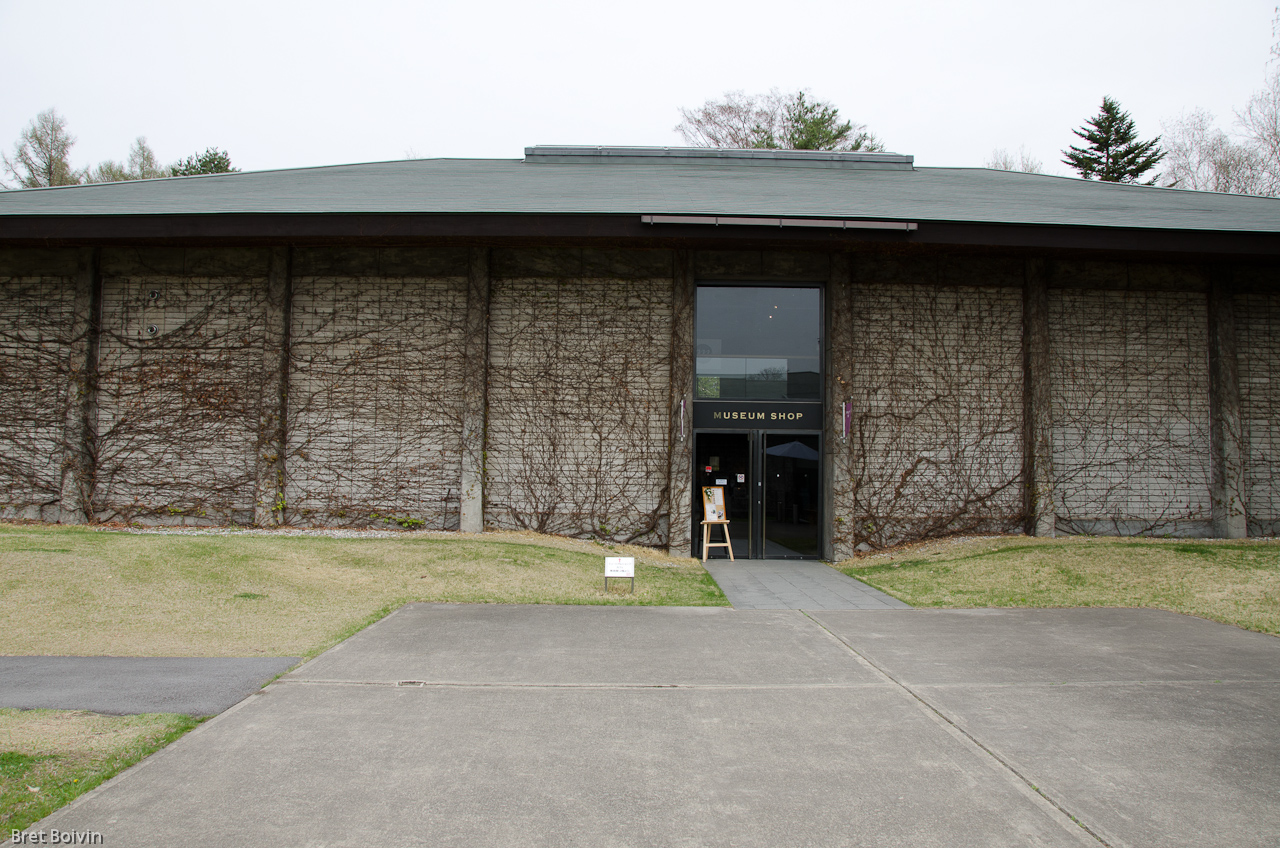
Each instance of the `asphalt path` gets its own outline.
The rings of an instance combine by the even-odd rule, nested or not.
[[[1275,846],[1280,831],[1280,639],[1171,613],[1146,610],[825,611],[410,604],[297,669],[30,829],[101,833],[104,845],[509,846]]]
[[[39,708],[92,711],[105,714],[174,713],[203,716],[220,713],[252,694],[276,676],[297,664],[301,658],[149,658],[127,657],[26,657],[0,657],[0,707],[27,709]]]

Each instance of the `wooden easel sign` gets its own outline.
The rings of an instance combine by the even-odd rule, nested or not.
[[[724,488],[717,486],[702,487],[704,511],[704,520],[708,522],[724,522],[728,520],[725,502]]]
[[[725,503],[724,486],[708,486],[702,488],[704,518],[701,524],[703,529],[702,562],[707,562],[710,547],[726,547],[731,562],[734,558],[731,541],[729,535],[729,522]],[[724,538],[723,542],[711,542],[710,529],[717,526],[721,528]]]

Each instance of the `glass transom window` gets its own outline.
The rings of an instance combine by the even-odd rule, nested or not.
[[[696,346],[696,399],[765,400],[821,400],[821,291],[815,287],[701,286],[697,289]]]

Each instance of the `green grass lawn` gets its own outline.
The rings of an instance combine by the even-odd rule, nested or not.
[[[1169,540],[1072,537],[1055,539],[1019,537],[989,537],[929,542],[840,562],[838,569],[916,607],[966,608],[987,607],[1152,607],[1180,612],[1280,636],[1280,540]]]
[[[198,719],[181,715],[106,716],[77,711],[0,709],[0,839],[8,839],[14,829],[22,830],[187,732],[198,724]]]
[[[156,535],[37,525],[0,525],[0,655],[155,656],[313,656],[407,602],[727,605],[724,596],[697,560],[672,558],[653,550],[510,533],[441,536],[407,533],[389,538],[334,538],[260,535]],[[188,716],[154,715],[115,717],[68,711],[0,710],[0,837],[40,819],[191,729],[198,721]],[[603,588],[604,556],[636,556],[635,594],[629,594],[629,581],[612,581],[608,593]]]
[[[723,595],[697,560],[672,558],[653,550],[511,533],[447,536],[407,533],[389,538],[336,538],[265,535],[156,535],[33,525],[0,525],[0,591],[7,602],[0,608],[0,655],[214,656],[312,656],[408,601],[487,603],[726,605]],[[611,581],[609,593],[602,588],[605,555],[636,556],[635,594],[627,581]]]

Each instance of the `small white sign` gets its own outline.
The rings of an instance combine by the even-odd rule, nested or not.
[[[741,473],[736,475],[737,477],[737,482],[741,484],[741,483],[745,483],[745,479],[746,475]]]
[[[605,557],[605,574],[606,578],[634,578],[634,567],[635,561],[633,557]]]
[[[723,486],[728,484],[727,478],[723,479],[716,479],[716,485]]]

